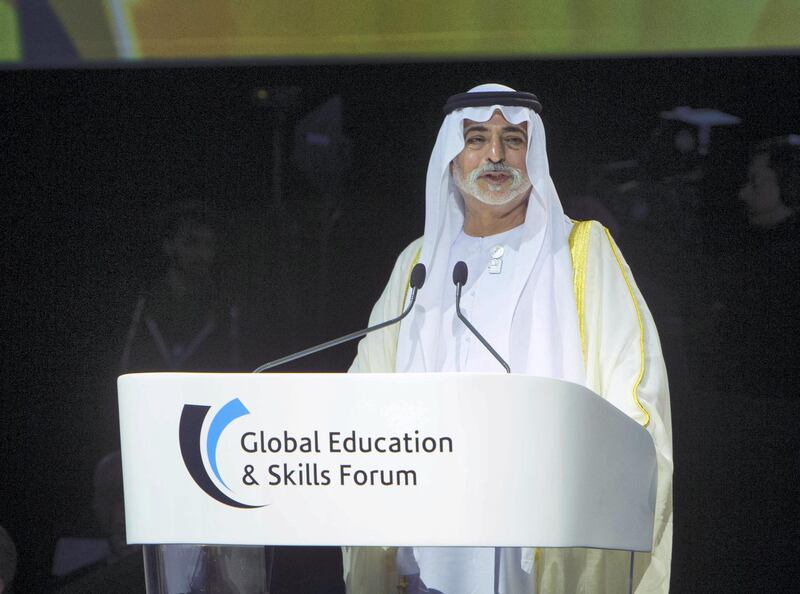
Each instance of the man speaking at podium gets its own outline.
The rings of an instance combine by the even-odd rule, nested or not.
[[[514,372],[560,379],[585,385],[645,427],[653,438],[657,452],[658,481],[652,554],[636,554],[633,572],[635,592],[668,592],[672,537],[672,467],[671,426],[667,380],[657,332],[628,267],[607,230],[595,222],[575,222],[566,217],[549,173],[540,101],[533,95],[491,83],[451,97],[428,165],[424,236],[410,244],[399,256],[386,287],[371,314],[370,325],[397,316],[404,308],[411,269],[420,261],[427,267],[427,279],[411,314],[401,323],[366,336],[359,344],[352,372],[505,372],[493,354],[483,346],[457,316],[453,269],[459,261],[467,264],[460,310]],[[628,552],[587,549],[452,548],[417,547],[409,548],[347,548],[344,552],[345,577],[349,594],[379,594],[439,592],[445,594],[626,593],[631,561]],[[493,510],[476,510],[476,514],[491,514]]]

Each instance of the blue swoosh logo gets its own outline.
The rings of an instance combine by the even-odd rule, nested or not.
[[[212,471],[222,485],[229,489],[231,488],[225,483],[220,474],[216,458],[217,450],[217,446],[222,433],[227,426],[236,419],[248,414],[249,411],[238,398],[232,400],[222,407],[212,420],[208,431],[207,440],[207,450],[208,458]]]

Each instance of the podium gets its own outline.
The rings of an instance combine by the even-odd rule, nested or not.
[[[587,388],[564,381],[516,374],[216,374],[154,373],[123,375],[118,381],[127,542],[144,545],[148,594],[196,591],[192,579],[220,579],[219,592],[269,592],[269,545],[576,547],[642,551],[651,549],[657,473],[654,445],[646,430]]]

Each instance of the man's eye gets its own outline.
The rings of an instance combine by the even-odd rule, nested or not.
[[[481,143],[484,139],[480,136],[472,136],[467,139],[467,143],[472,145]]]
[[[524,139],[523,139],[519,137],[510,137],[506,139],[506,143],[507,143],[512,146],[520,146],[524,143]]]

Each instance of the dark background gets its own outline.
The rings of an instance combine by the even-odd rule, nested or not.
[[[659,123],[658,112],[680,105],[718,108],[744,120],[715,151],[718,172],[692,198],[699,236],[688,242],[665,231],[657,245],[672,244],[674,269],[711,270],[726,238],[743,220],[735,193],[747,173],[742,154],[748,142],[800,130],[800,58],[793,56],[710,57],[545,60],[347,65],[282,65],[0,72],[3,319],[0,425],[0,521],[15,538],[21,553],[17,592],[44,591],[56,537],[95,533],[90,507],[92,470],[98,459],[118,445],[115,382],[121,347],[137,295],[164,267],[155,230],[160,214],[172,203],[190,198],[214,207],[221,232],[220,256],[227,285],[236,292],[244,312],[244,368],[363,326],[400,249],[422,233],[425,171],[446,96],[492,80],[536,93],[543,102],[551,171],[563,200],[582,193],[601,164],[638,157]],[[750,521],[734,494],[740,481],[758,481],[769,463],[747,476],[739,474],[742,452],[730,441],[735,433],[771,414],[769,405],[755,407],[716,388],[704,322],[714,306],[713,289],[702,282],[669,284],[669,298],[642,287],[646,300],[671,304],[653,310],[677,312],[685,324],[680,339],[663,332],[671,377],[675,456],[675,533],[673,591],[681,592],[747,591],[745,573],[765,578],[791,570],[781,551],[758,551],[742,535]],[[351,165],[341,167],[341,182],[326,193],[292,164],[292,128],[304,115],[336,94],[343,98],[343,133],[350,139]],[[277,113],[254,98],[254,89],[299,88],[279,135],[285,148],[280,207],[276,202],[273,175]],[[352,344],[296,365],[290,369],[343,371],[355,352]],[[658,276],[659,253],[629,254],[635,276]],[[320,246],[319,231],[332,210],[338,213],[326,250]],[[775,413],[786,423],[797,423],[796,406],[788,404]]]

